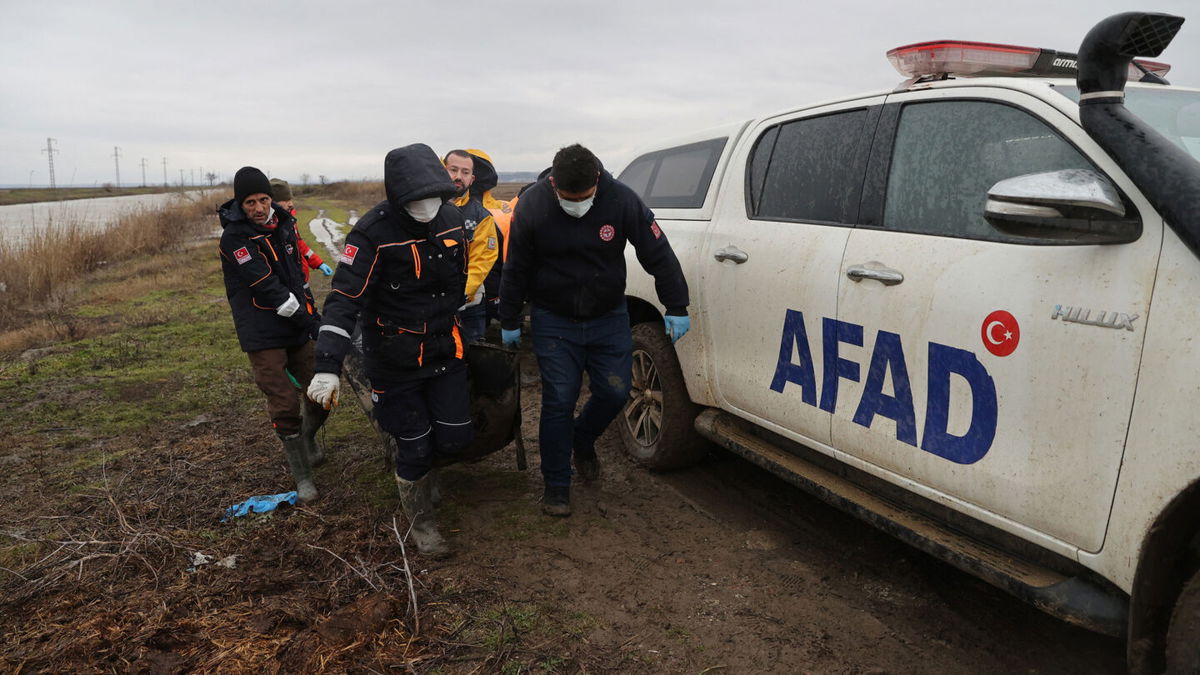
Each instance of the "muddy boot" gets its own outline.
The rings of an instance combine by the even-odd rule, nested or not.
[[[411,524],[410,529],[412,539],[415,543],[419,552],[432,557],[445,557],[450,551],[446,542],[437,530],[430,490],[431,478],[427,475],[421,479],[412,482],[396,475],[396,479],[402,507]]]
[[[299,501],[304,502],[309,502],[317,499],[318,493],[313,482],[311,466],[308,460],[306,444],[302,434],[295,434],[290,436],[281,436],[289,467],[296,482],[296,489]]]
[[[317,437],[317,433],[329,415],[329,411],[316,406],[304,405],[302,415],[302,424],[301,435],[305,442],[307,458],[310,466],[315,467],[324,463],[326,459],[323,448]]]
[[[598,480],[600,469],[595,448],[595,437],[590,437],[582,433],[576,428],[573,439],[573,458],[576,473],[584,483],[593,483]]]
[[[558,517],[565,517],[571,514],[569,487],[560,487],[546,486],[544,490],[542,510],[545,514]]]
[[[441,488],[440,469],[435,467],[431,469],[427,475],[430,485],[430,490],[431,502],[435,507],[440,505],[442,497]]]

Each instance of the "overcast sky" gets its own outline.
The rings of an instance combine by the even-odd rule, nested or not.
[[[45,139],[56,138],[56,182],[85,185],[115,181],[113,147],[119,145],[121,184],[141,184],[144,157],[148,182],[163,182],[163,157],[171,183],[213,170],[225,180],[246,163],[290,180],[326,175],[330,180],[380,177],[387,150],[414,142],[427,142],[440,154],[455,147],[478,147],[490,153],[500,171],[541,170],[560,146],[581,141],[615,171],[632,159],[640,147],[657,140],[826,98],[891,87],[902,81],[883,54],[895,46],[933,39],[968,39],[1075,51],[1087,30],[1102,17],[1136,8],[1131,1],[957,0],[730,1],[618,0],[585,3],[535,0],[366,2],[292,0],[288,2],[0,0],[0,185],[49,184]],[[1174,44],[1159,59],[1175,66],[1168,78],[1177,85],[1200,87],[1200,4],[1193,0],[1161,0],[1152,9],[1189,17]]]

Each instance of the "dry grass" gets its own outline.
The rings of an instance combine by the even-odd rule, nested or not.
[[[343,201],[371,205],[383,200],[386,196],[382,181],[343,181],[322,185],[312,185],[300,188],[297,194],[304,196]]]
[[[63,223],[32,234],[20,245],[0,245],[0,331],[23,323],[22,332],[43,333],[47,327],[38,328],[28,318],[33,314],[45,315],[47,310],[63,304],[74,283],[84,275],[107,265],[166,250],[206,233],[217,226],[211,198],[192,200],[182,197],[167,206],[156,210],[142,210],[121,218],[106,230],[97,230],[76,222]]]

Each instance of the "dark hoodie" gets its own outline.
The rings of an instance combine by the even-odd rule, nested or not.
[[[278,204],[271,205],[278,223],[275,228],[255,225],[236,202],[232,199],[217,208],[223,230],[219,245],[225,286],[241,348],[246,352],[303,345],[310,337],[311,329],[319,319],[312,296],[307,292],[298,243],[294,218]],[[280,317],[275,310],[288,300],[289,294],[293,294],[301,306],[292,317]]]
[[[316,372],[340,373],[342,362],[350,346],[350,339],[361,314],[367,374],[371,379],[391,381],[433,376],[443,372],[465,352],[455,319],[456,309],[465,302],[466,250],[462,216],[454,205],[445,202],[430,223],[417,222],[403,209],[405,203],[431,197],[451,197],[456,190],[438,156],[425,144],[415,144],[390,151],[385,159],[384,180],[387,198],[362,217],[348,235],[326,302],[316,350]]]
[[[632,190],[602,169],[593,205],[583,217],[577,219],[564,212],[546,174],[520,198],[511,222],[508,252],[501,281],[499,316],[503,329],[519,328],[524,302],[568,318],[582,320],[598,317],[618,308],[624,299],[626,279],[625,243],[632,243],[639,263],[655,278],[656,293],[670,315],[686,316],[689,302],[688,287],[679,263],[662,229],[657,224],[653,213]]]

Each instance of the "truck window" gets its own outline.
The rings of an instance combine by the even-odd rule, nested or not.
[[[1021,175],[1063,169],[1095,169],[1082,154],[1044,122],[1023,110],[1000,103],[958,100],[908,104],[901,110],[890,167],[883,220],[883,228],[947,236],[1010,242],[1030,242],[1028,238],[1010,235],[993,228],[983,217],[987,191],[1000,180]]]
[[[810,221],[851,224],[855,215],[864,169],[855,159],[860,154],[856,151],[863,137],[862,128],[868,112],[861,109],[790,122],[765,131],[755,146],[749,163],[752,217],[760,219]],[[761,197],[757,192],[761,180]]]
[[[699,208],[703,207],[716,167],[727,142],[727,138],[719,138],[654,152],[638,157],[617,178],[639,194],[648,207],[655,208]]]

